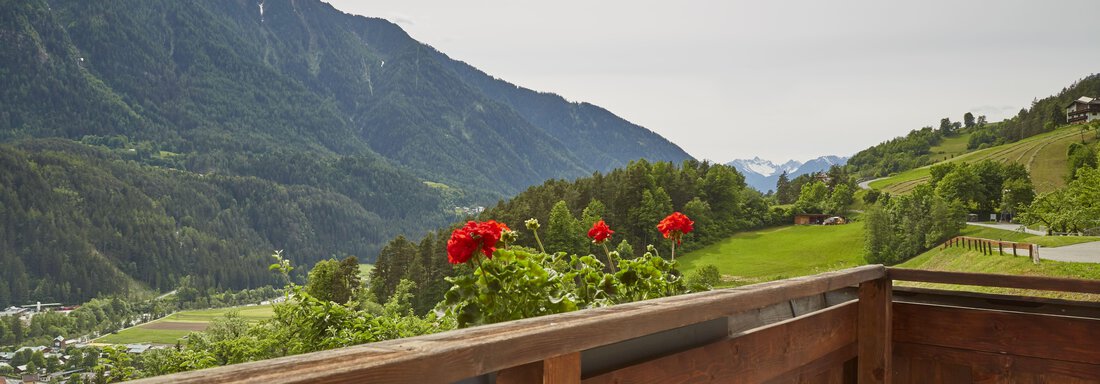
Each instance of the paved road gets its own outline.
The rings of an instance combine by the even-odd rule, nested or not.
[[[878,178],[870,180],[865,181],[858,183],[858,186],[862,189],[871,189],[869,185],[870,183],[887,178],[885,177],[881,177],[883,178]]]
[[[1051,248],[1047,247],[1040,248],[1039,255],[1040,259],[1071,262],[1079,262],[1100,263],[1100,241]],[[1020,230],[1021,226],[1017,224],[966,223],[972,225],[1014,231]],[[1044,232],[1027,229],[1027,233],[1035,235],[1045,235]]]
[[[1094,242],[1084,243],[1053,248],[1041,248],[1038,254],[1041,259],[1072,262],[1079,262],[1100,263],[1100,241]]]
[[[1029,234],[1042,236],[1047,234],[1045,232],[1029,229],[1023,226],[1018,224],[986,223],[966,223],[969,225],[979,226],[1011,231],[1020,231],[1021,228],[1023,228],[1025,232]]]

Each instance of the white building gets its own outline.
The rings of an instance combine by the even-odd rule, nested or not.
[[[1100,119],[1100,100],[1089,97],[1080,97],[1080,98],[1066,105],[1067,121],[1070,124],[1089,122]]]

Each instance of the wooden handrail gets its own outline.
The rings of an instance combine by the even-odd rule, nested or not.
[[[190,383],[213,382],[256,383],[352,382],[386,383],[409,382],[452,382],[526,364],[572,355],[576,352],[719,318],[741,311],[764,307],[799,297],[820,294],[886,277],[886,268],[880,265],[870,265],[811,276],[717,290],[507,322],[403,339],[393,340],[331,350],[145,379],[135,383]]]
[[[1081,293],[1100,294],[1100,280],[1090,280],[1047,277],[955,272],[908,269],[889,267],[887,271],[888,277],[894,280],[993,287],[1029,289]]]

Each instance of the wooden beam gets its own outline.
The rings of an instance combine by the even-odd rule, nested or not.
[[[581,355],[579,351],[567,354],[550,358],[542,361],[544,364],[542,382],[545,384],[581,384]]]
[[[857,375],[859,383],[891,383],[893,371],[891,362],[892,358],[892,314],[892,281],[886,278],[863,282],[859,285],[858,316],[858,360]]]
[[[855,357],[856,325],[858,306],[854,301],[800,317],[788,320],[728,339],[585,379],[584,384],[634,383],[641,384],[686,383],[762,383],[779,377],[818,372],[833,367],[843,367],[844,362]]]
[[[452,382],[525,364],[718,318],[734,313],[856,285],[864,281],[885,277],[885,268],[880,265],[870,265],[816,275],[734,288],[723,289],[494,324],[440,333],[222,367],[139,380],[134,383],[182,383],[225,382],[266,384],[320,382],[378,382],[389,383]]]
[[[937,363],[944,363],[968,366],[988,383],[1029,382],[1022,377],[1039,376],[1038,380],[1030,380],[1030,382],[1073,383],[1093,383],[1100,382],[1100,365],[993,353],[946,347],[903,342],[896,342],[894,352],[899,365],[915,360],[922,360]],[[905,374],[899,372],[899,377],[895,377],[896,382],[904,384],[908,383],[921,384],[921,381],[914,381]]]
[[[950,284],[1042,290],[1100,294],[1100,280],[1087,280],[1051,277],[991,274],[920,270],[895,268],[887,268],[889,277],[894,280]]]
[[[1050,315],[908,303],[894,303],[895,314],[893,330],[895,341],[939,346],[1003,354],[1095,364],[1100,364],[1100,351],[1091,341],[1100,339],[1100,320]]]

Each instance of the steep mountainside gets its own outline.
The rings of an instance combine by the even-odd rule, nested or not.
[[[517,87],[491,77],[414,40],[392,22],[344,14],[321,1],[237,0],[84,2],[73,0],[0,1],[0,142],[0,153],[7,156],[0,174],[23,174],[24,178],[0,177],[7,207],[19,206],[29,218],[53,211],[65,225],[29,228],[5,213],[6,233],[0,244],[0,305],[19,283],[20,300],[70,300],[121,290],[104,282],[73,288],[57,282],[75,275],[29,260],[48,251],[62,252],[62,260],[82,260],[154,288],[169,289],[184,273],[202,274],[210,260],[226,260],[213,285],[238,287],[263,282],[261,257],[281,248],[299,264],[348,253],[372,260],[384,239],[402,233],[417,235],[453,219],[454,206],[483,205],[551,178],[572,178],[610,169],[639,158],[679,162],[692,157],[660,136],[597,107]],[[154,217],[158,225],[138,226],[150,248],[114,245],[137,225],[92,205],[115,204],[113,193],[133,193],[122,200],[146,201],[130,216]],[[192,231],[213,244],[232,244],[231,248],[206,247],[204,252],[167,250]],[[65,230],[66,251],[34,243]],[[40,159],[64,159],[59,167],[40,168]],[[192,192],[213,199],[200,201],[184,197]],[[180,267],[189,262],[203,267]]]
[[[794,160],[781,164],[776,164],[770,161],[756,157],[752,159],[736,159],[726,164],[734,167],[745,176],[746,184],[759,191],[764,192],[775,190],[777,181],[782,173],[786,172],[790,180],[800,175],[818,172],[824,172],[834,165],[845,165],[848,158],[830,155],[809,160],[804,163]]]

